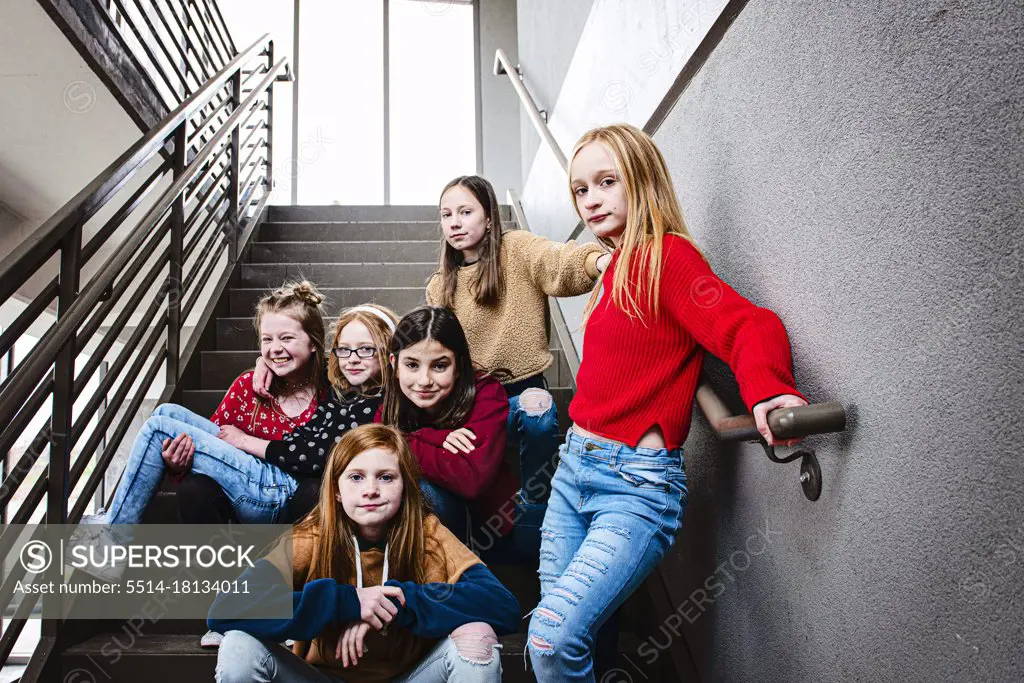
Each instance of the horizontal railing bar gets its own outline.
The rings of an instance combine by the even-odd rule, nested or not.
[[[171,0],[165,0],[165,3],[179,30],[182,37],[185,38],[186,44],[185,51],[187,52],[191,46],[191,39],[185,26],[182,24],[181,19],[170,4]],[[215,69],[212,64],[210,65],[214,72],[209,70],[196,50],[193,47],[192,51],[195,57],[194,61],[198,63],[203,74],[203,78],[207,79],[211,77],[211,73],[215,73]]]
[[[118,210],[104,225],[101,229],[94,234],[82,248],[82,261],[86,262],[96,254],[105,242],[117,229],[126,218],[130,215],[141,205],[142,201],[152,190],[156,185],[159,177],[169,169],[169,161],[164,161],[133,193]]]
[[[42,595],[37,593],[35,594],[23,594],[23,598],[12,620],[10,620],[0,639],[0,662],[6,662],[11,653],[33,610]]]
[[[137,229],[126,239],[122,250],[115,254],[107,265],[82,291],[63,317],[45,338],[41,340],[10,380],[8,390],[0,395],[0,420],[6,419],[29,391],[34,377],[51,364],[59,349],[63,347],[88,313],[102,295],[103,291],[123,266],[129,254],[137,248],[158,217],[165,213],[175,198],[180,194],[192,175],[187,172],[172,183],[157,202],[141,220]],[[227,120],[217,136],[222,138],[227,135],[256,99],[254,93]],[[283,68],[285,60],[281,59],[266,77],[263,87],[269,87],[273,82],[277,72]],[[201,152],[194,161],[196,165],[201,165],[212,152],[211,144]]]
[[[187,263],[203,237],[208,232],[207,229],[213,220],[219,220],[219,216],[224,210],[224,206],[226,195],[226,190],[218,187],[219,191],[213,202],[207,204],[203,209],[207,212],[199,229],[195,231],[193,236],[189,241],[183,251],[182,264]]]
[[[0,441],[3,448],[2,452],[7,452],[22,435],[28,425],[41,409],[53,391],[54,383],[52,374],[39,384],[22,409],[4,428]],[[48,425],[44,425],[23,452],[18,461],[4,480],[0,492],[0,506],[6,506],[17,492],[24,480],[13,481],[16,476],[24,476],[30,471],[32,466],[41,454],[41,443],[45,445],[45,439],[42,435],[49,429]]]
[[[149,327],[162,307],[163,299],[156,297],[145,314],[146,320],[145,325],[139,325],[133,333],[129,345],[136,346],[148,330],[149,334],[141,348],[126,348],[118,358],[118,365],[102,380],[103,392],[107,391],[122,369],[127,370],[110,402],[112,406],[120,406],[124,401],[144,363],[166,330],[166,317],[154,328]],[[106,410],[98,418],[94,427],[70,470],[67,489],[72,492],[99,443],[103,439],[110,424],[118,415],[118,410]],[[83,435],[88,425],[88,420],[76,420],[76,426],[72,429],[74,441]],[[98,389],[95,406],[91,400],[88,407],[92,410],[88,413],[89,419],[105,398]],[[138,388],[138,393],[145,396],[148,386]],[[138,350],[133,361],[129,364],[128,360]],[[87,491],[84,495],[91,498],[93,491]],[[128,419],[134,416],[124,415],[123,418]]]
[[[80,519],[85,507],[94,494],[98,486],[100,478],[104,475],[126,434],[146,395],[146,391],[141,390],[136,392],[128,406],[121,421],[109,441],[89,478],[86,482],[76,504],[69,512],[68,523],[77,523]],[[142,381],[141,386],[147,388],[151,386],[162,364],[166,358],[166,344],[156,352],[145,376]],[[116,485],[111,488],[110,499],[116,490]],[[74,482],[82,475],[80,471]],[[110,504],[108,499],[104,505]],[[121,402],[125,399],[121,395]],[[73,482],[69,488],[74,486]]]
[[[125,24],[130,27],[153,65],[163,77],[171,92],[180,97],[178,93],[178,87],[170,83],[161,62],[152,51],[148,44],[154,40],[149,40],[142,36],[124,7],[122,0],[112,0],[125,19]],[[186,89],[186,77],[179,71],[175,60],[170,54],[165,44],[153,25],[147,13],[136,5],[143,20],[156,42],[160,47],[166,57],[167,62],[177,77],[178,85]]]
[[[0,356],[6,355],[33,323],[48,307],[49,303],[55,299],[58,293],[57,281],[52,281],[42,292],[33,299],[0,336]]]
[[[218,240],[224,239],[224,236],[221,230],[225,216],[217,216],[217,227],[208,231],[208,237],[201,250],[189,269],[187,274],[183,279],[183,288],[187,289],[193,281],[209,254],[213,249]],[[211,214],[211,216],[216,216],[216,214]],[[188,262],[183,260],[183,264]]]
[[[0,262],[0,301],[5,301],[34,273],[42,255],[52,255],[69,229],[99,209],[110,194],[117,190],[152,156],[161,150],[178,125],[202,105],[206,97],[224,85],[231,77],[237,66],[256,52],[269,38],[265,34],[244,52],[239,54],[199,91],[173,111],[139,141],[112,163],[41,226],[23,241]]]
[[[154,235],[136,259],[125,272],[114,288],[112,296],[100,306],[97,312],[82,328],[79,337],[83,345],[88,343],[92,336],[102,325],[102,321],[119,301],[129,286],[136,284],[135,277],[152,255],[163,236],[159,233]],[[52,373],[48,380],[40,385],[0,436],[0,452],[6,452],[42,407],[43,403],[53,390]],[[91,355],[88,363],[76,376],[73,388],[72,403],[80,395],[110,347],[116,339],[116,330],[105,335]],[[11,479],[18,473],[28,471],[38,456],[32,457],[33,450],[27,449],[0,489],[0,506],[5,505],[17,490],[22,482],[10,486]],[[146,290],[141,290],[132,296],[127,305],[123,306],[118,319],[130,317]],[[150,271],[157,272],[162,268],[166,260],[166,254]],[[40,438],[42,429],[33,444]]]
[[[94,414],[102,405],[107,398],[106,394],[134,352],[145,331],[153,322],[157,313],[164,304],[167,295],[159,292],[152,302],[126,343],[110,366],[108,371],[99,382],[95,391],[82,409],[76,414],[70,441],[73,446],[89,426],[89,422]],[[166,261],[165,257],[160,260],[161,270]],[[139,290],[145,293],[149,291],[147,287]]]
[[[182,308],[182,315],[183,319],[187,319],[202,293],[204,288],[221,256],[228,246],[227,241],[222,241],[211,259],[210,257],[208,264],[194,290],[194,295]]]

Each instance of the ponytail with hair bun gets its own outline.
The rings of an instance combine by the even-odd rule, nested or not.
[[[258,337],[260,333],[262,317],[269,313],[278,313],[292,318],[298,322],[309,337],[314,349],[312,357],[309,362],[309,382],[319,396],[325,388],[323,378],[323,370],[326,361],[325,344],[326,335],[324,326],[322,304],[326,300],[314,284],[306,279],[298,282],[287,282],[275,290],[261,298],[256,307],[254,319],[254,326]],[[282,392],[278,378],[274,376],[271,382],[270,392],[276,396]]]

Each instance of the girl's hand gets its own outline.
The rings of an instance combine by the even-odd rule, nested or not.
[[[596,261],[596,266],[599,273],[604,273],[610,263],[611,259],[611,254],[604,254]]]
[[[171,471],[180,473],[188,471],[190,469],[195,451],[195,446],[191,437],[186,434],[181,434],[173,439],[167,439],[163,440],[162,456],[166,465]]]
[[[273,374],[261,355],[257,361],[256,365],[253,372],[252,382],[254,393],[265,399],[270,400],[274,398],[270,392],[271,382],[273,378]]]
[[[467,454],[473,451],[477,447],[472,443],[476,438],[475,434],[470,430],[466,428],[460,428],[449,433],[442,446],[447,450],[453,453],[457,453],[460,451]]]
[[[364,622],[353,622],[339,638],[335,655],[337,660],[341,660],[344,669],[350,665],[355,666],[358,662],[359,657],[365,654],[364,639],[366,634],[369,630],[369,625]]]
[[[356,592],[360,602],[360,619],[376,630],[381,630],[385,624],[389,624],[397,613],[397,608],[389,598],[394,597],[398,599],[402,606],[406,605],[403,591],[397,586],[376,586],[378,587],[357,588]]]
[[[232,425],[223,425],[219,432],[218,437],[230,445],[241,450],[246,450],[246,446],[249,439],[248,435],[238,428]]]
[[[806,400],[794,395],[781,395],[754,405],[753,413],[758,430],[769,446],[790,446],[798,444],[803,439],[776,440],[769,427],[767,417],[768,413],[778,408],[806,406]]]

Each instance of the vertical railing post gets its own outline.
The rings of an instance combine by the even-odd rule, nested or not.
[[[54,362],[54,381],[50,427],[50,444],[47,474],[47,497],[45,519],[46,525],[60,525],[66,523],[68,506],[68,483],[72,444],[75,362],[77,353],[76,334],[72,334],[59,351]],[[59,285],[57,319],[61,321],[78,296],[81,260],[82,222],[76,218],[76,223],[65,235],[61,242],[58,280]],[[57,638],[60,628],[59,609],[60,596],[44,595],[41,636]],[[47,579],[57,581],[64,569],[55,562],[49,567]]]
[[[180,374],[180,335],[182,326],[181,313],[181,304],[185,287],[183,281],[183,242],[185,193],[183,189],[173,200],[169,222],[169,235],[168,258],[169,267],[167,291],[167,344],[166,383],[168,387],[177,386]],[[174,150],[172,160],[172,177],[175,182],[183,175],[186,163],[187,143],[187,119],[180,123],[174,134]]]
[[[273,143],[272,139],[273,133],[274,99],[274,86],[272,82],[267,92],[267,121],[266,142],[265,193],[269,195],[273,190]],[[272,39],[268,45],[268,74],[275,64],[274,57],[274,43]]]
[[[228,192],[227,227],[227,233],[229,240],[229,257],[232,263],[238,259],[238,241],[241,223],[239,214],[240,194],[240,145],[241,123],[237,121],[231,133],[229,159],[230,166]],[[242,75],[243,65],[239,64],[231,79],[232,87],[232,112],[237,111],[242,100]]]

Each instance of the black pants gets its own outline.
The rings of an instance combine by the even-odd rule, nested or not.
[[[207,475],[189,473],[178,484],[176,495],[179,520],[186,524],[223,524],[239,522],[230,500],[216,481]],[[299,485],[294,495],[290,498],[279,523],[295,523],[303,517],[316,506],[319,500],[320,480],[313,478],[299,479]]]

